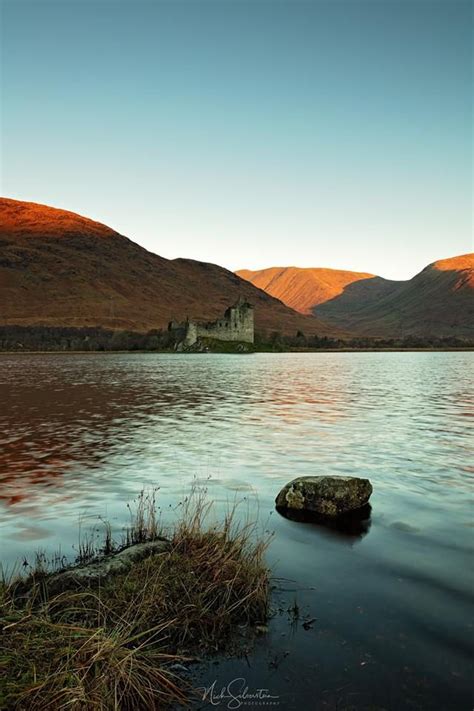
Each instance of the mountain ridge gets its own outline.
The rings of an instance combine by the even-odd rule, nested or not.
[[[238,270],[238,274],[275,296],[302,313],[311,313],[329,324],[358,336],[392,338],[410,335],[429,336],[449,336],[474,337],[474,253],[436,260],[410,279],[399,282],[366,273],[318,268],[273,267],[261,270]],[[327,275],[332,276],[332,281],[328,284]]]
[[[239,270],[235,273],[248,280],[256,286],[266,291],[301,313],[311,314],[314,306],[342,292],[344,286],[357,280],[374,276],[368,273],[325,268],[277,267],[271,267],[261,270]]]
[[[170,319],[183,320],[187,317],[206,321],[221,316],[225,309],[242,295],[255,305],[256,328],[262,331],[278,331],[289,335],[301,330],[308,334],[337,335],[341,331],[328,326],[314,317],[301,315],[232,272],[214,264],[185,259],[168,260],[147,250],[106,225],[70,211],[31,202],[0,198],[0,325],[85,326],[98,326],[114,330],[130,329],[143,332],[155,328],[166,328]]]

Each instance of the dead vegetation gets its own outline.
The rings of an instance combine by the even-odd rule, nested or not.
[[[181,518],[169,534],[170,549],[136,563],[126,574],[118,574],[50,596],[48,592],[48,574],[43,568],[32,573],[27,582],[5,581],[0,586],[0,708],[21,710],[68,709],[75,711],[160,709],[174,703],[186,704],[193,692],[188,683],[175,673],[176,666],[224,648],[231,642],[236,629],[263,623],[268,615],[268,571],[263,560],[267,541],[257,536],[255,523],[239,522],[236,506],[220,523],[210,524],[211,506],[202,493],[196,492],[184,502]],[[124,538],[129,544],[154,540],[163,532],[157,521],[154,494],[143,493]],[[105,548],[110,550],[112,544],[110,528],[106,528]]]

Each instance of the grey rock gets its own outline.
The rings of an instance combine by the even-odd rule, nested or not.
[[[111,575],[128,571],[134,564],[150,556],[166,552],[170,547],[169,541],[161,539],[159,540],[133,545],[118,552],[82,566],[75,566],[50,576],[46,580],[49,593],[59,592],[73,588],[77,586],[88,585]]]
[[[355,477],[333,476],[307,476],[297,478],[290,482],[281,490],[276,498],[276,507],[314,512],[322,516],[333,518],[362,507],[367,503],[372,493],[372,486],[369,480]]]

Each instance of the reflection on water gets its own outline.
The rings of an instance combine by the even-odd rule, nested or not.
[[[266,527],[276,532],[268,556],[277,576],[291,580],[301,608],[318,619],[318,624],[289,638],[283,621],[276,618],[254,656],[254,680],[280,694],[282,708],[298,708],[316,693],[323,709],[338,699],[339,708],[465,708],[470,691],[468,660],[471,580],[468,575],[472,534],[472,454],[468,432],[473,402],[469,381],[471,353],[350,353],[346,354],[264,354],[252,356],[121,354],[0,356],[0,558],[8,564],[39,546],[52,553],[60,546],[66,555],[76,542],[79,517],[91,521],[106,515],[118,529],[127,519],[126,503],[145,485],[159,486],[163,517],[172,517],[173,507],[188,490],[194,476],[204,483],[218,507],[241,497]],[[316,474],[370,477],[374,487],[371,516],[343,535],[318,524],[287,520],[274,511],[274,499],[280,488],[294,477]],[[274,674],[266,656],[287,652],[285,673]]]
[[[350,540],[355,540],[360,539],[368,533],[371,525],[371,505],[367,503],[364,507],[347,513],[336,518],[330,518],[321,515],[315,512],[277,507],[278,513],[287,519],[301,523],[311,524],[328,530],[339,536],[346,537]]]

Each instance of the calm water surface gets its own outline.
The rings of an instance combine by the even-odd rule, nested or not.
[[[199,355],[128,354],[0,356],[0,559],[8,566],[37,549],[70,555],[77,540],[79,519],[83,528],[105,515],[118,532],[129,516],[126,506],[143,486],[160,486],[159,501],[165,519],[175,516],[174,508],[198,478],[220,508],[237,498],[260,519],[262,527],[275,532],[268,556],[276,577],[275,606],[285,610],[296,600],[303,614],[317,619],[308,631],[302,627],[303,618],[290,626],[286,612],[278,613],[249,660],[223,660],[204,669],[202,684],[224,686],[237,676],[244,676],[250,691],[267,687],[282,709],[472,709],[469,657],[472,634],[473,461],[469,427],[473,413],[472,353],[324,353],[319,354]],[[313,525],[288,521],[274,511],[274,498],[281,486],[293,477],[310,474],[345,474],[369,477],[374,485],[371,522],[364,535],[345,535]]]

